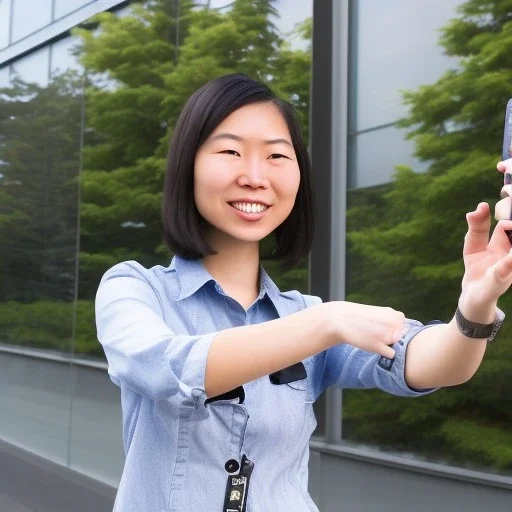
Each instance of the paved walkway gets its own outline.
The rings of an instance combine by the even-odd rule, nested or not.
[[[111,487],[100,484],[95,481],[47,461],[0,441],[0,512],[112,512],[115,491]]]

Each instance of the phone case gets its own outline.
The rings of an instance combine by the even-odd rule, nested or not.
[[[505,116],[504,131],[503,143],[502,154],[502,160],[512,158],[512,99],[510,99],[507,104]]]
[[[512,99],[510,99],[507,104],[506,109],[504,124],[504,129],[502,153],[502,160],[512,158]],[[508,185],[512,184],[512,175],[509,173],[504,173],[504,185]],[[512,231],[505,231],[511,243],[512,245]],[[512,210],[509,214],[509,219],[512,219]]]

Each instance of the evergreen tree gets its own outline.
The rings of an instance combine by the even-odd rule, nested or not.
[[[459,57],[458,67],[447,72],[436,82],[404,95],[410,113],[400,123],[415,144],[417,157],[430,164],[427,173],[419,174],[408,168],[398,166],[393,184],[352,193],[348,215],[349,235],[349,299],[374,304],[389,305],[405,312],[407,316],[427,321],[434,319],[451,320],[457,303],[463,271],[462,246],[466,230],[465,213],[474,209],[479,201],[488,201],[493,211],[504,178],[494,169],[500,157],[505,106],[512,93],[512,0],[470,0],[461,5],[458,18],[453,20],[444,28],[441,43],[448,55]],[[419,401],[398,399],[375,393],[347,392],[344,404],[345,433],[349,438],[407,450],[413,445],[415,452],[462,463],[485,464],[500,470],[512,469],[512,432],[509,425],[512,418],[512,402],[506,388],[512,376],[512,331],[506,324],[501,335],[488,350],[483,365],[473,380],[459,389],[444,390]],[[510,310],[510,295],[499,302],[503,309]]]

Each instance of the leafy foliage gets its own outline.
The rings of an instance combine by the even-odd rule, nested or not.
[[[465,213],[474,209],[480,201],[488,201],[493,209],[503,178],[494,170],[500,155],[505,106],[512,93],[512,3],[508,0],[470,0],[461,5],[458,18],[453,20],[444,28],[441,43],[447,54],[460,58],[457,68],[448,71],[435,83],[403,94],[410,113],[398,123],[415,143],[416,156],[429,164],[428,172],[420,174],[398,165],[392,184],[350,192],[347,217],[349,253],[348,258],[348,299],[379,305],[391,306],[423,321],[451,319],[458,300],[463,271],[462,246],[466,228]],[[459,388],[443,390],[417,401],[385,396],[378,392],[347,391],[344,400],[344,434],[348,439],[407,451],[414,445],[414,453],[461,464],[490,465],[502,471],[512,469],[509,450],[511,401],[504,387],[512,374],[512,329],[505,325],[495,345],[489,347],[481,369],[471,382]],[[512,300],[508,295],[499,303],[503,310],[509,310]]]

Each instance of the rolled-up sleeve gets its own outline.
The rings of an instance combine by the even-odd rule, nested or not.
[[[163,311],[158,297],[150,284],[141,277],[113,270],[104,275],[97,292],[95,306],[97,334],[108,361],[108,370],[111,380],[118,386],[125,385],[141,395],[156,400],[176,401],[183,405],[198,406],[203,404],[206,398],[204,385],[207,356],[216,332],[195,336],[175,334],[164,321]]]
[[[317,398],[325,388],[331,386],[343,388],[351,388],[368,389],[377,388],[394,395],[403,396],[420,396],[434,392],[437,388],[433,388],[420,390],[410,387],[405,380],[405,366],[407,347],[414,336],[424,329],[432,327],[432,325],[424,325],[417,320],[406,319],[403,332],[399,341],[391,347],[395,350],[395,356],[392,360],[375,353],[368,352],[348,344],[342,343],[331,348],[315,356],[312,361],[313,371],[312,381],[314,386],[313,395]],[[305,295],[304,297],[307,307],[322,303],[321,298],[313,296]]]
[[[400,340],[391,347],[395,350],[395,358],[389,359],[374,353],[368,352],[347,344],[340,344],[328,350],[326,356],[326,384],[343,388],[377,388],[394,395],[403,396],[420,396],[431,393],[438,388],[433,388],[420,390],[410,387],[405,380],[405,364],[407,347],[414,336],[424,329],[431,327],[414,320],[406,319],[405,328]]]

